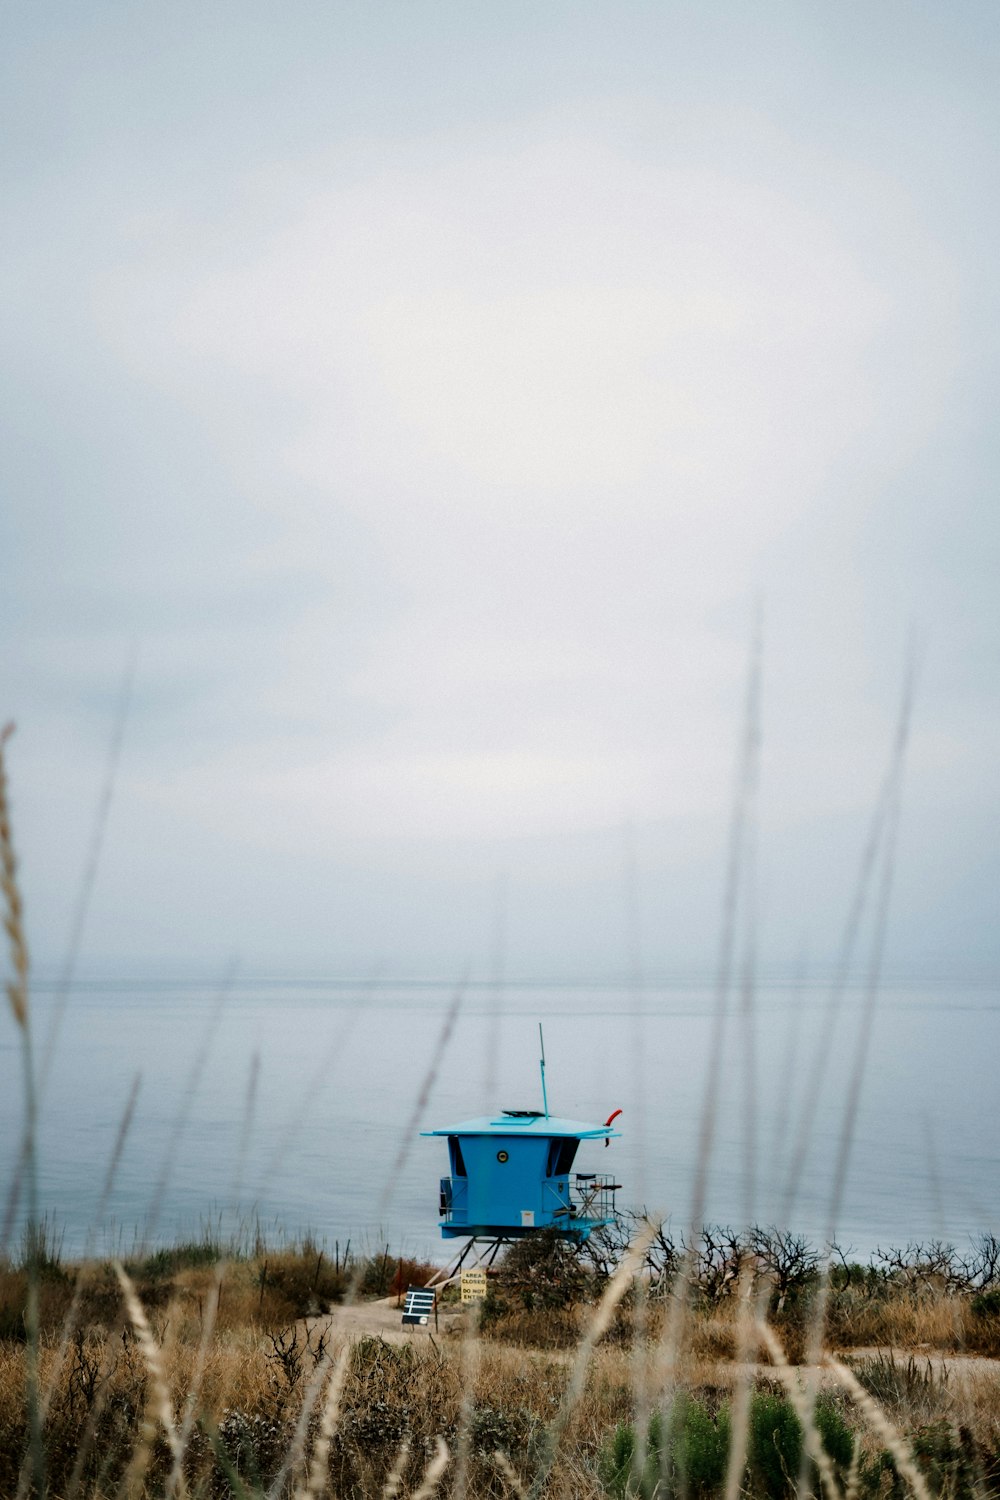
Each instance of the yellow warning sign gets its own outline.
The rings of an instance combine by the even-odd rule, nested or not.
[[[463,1304],[485,1299],[487,1291],[487,1274],[484,1268],[466,1269],[461,1272],[461,1300]]]

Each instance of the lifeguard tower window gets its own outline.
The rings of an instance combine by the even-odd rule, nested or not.
[[[448,1139],[448,1144],[452,1176],[466,1177],[467,1173],[460,1142],[458,1136],[450,1135]]]
[[[552,1139],[549,1149],[546,1171],[547,1177],[564,1176],[570,1172],[579,1144],[579,1139],[567,1138]]]

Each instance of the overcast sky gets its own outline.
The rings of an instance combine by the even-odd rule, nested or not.
[[[34,948],[56,962],[66,943],[129,661],[135,661],[132,695],[84,946],[88,963],[264,966],[344,972],[489,972],[501,948],[508,972],[613,973],[631,962],[624,866],[636,860],[644,964],[653,972],[712,966],[748,657],[758,603],[763,619],[762,764],[756,922],[763,963],[821,965],[836,948],[898,713],[909,637],[922,643],[889,947],[894,968],[929,973],[997,972],[1000,526],[997,486],[1000,9],[984,4],[370,3],[34,4],[3,8],[2,77],[0,716],[18,721],[8,756]]]

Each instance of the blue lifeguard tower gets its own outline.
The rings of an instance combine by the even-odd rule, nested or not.
[[[483,1249],[474,1255],[474,1263],[491,1265],[502,1244],[546,1228],[581,1244],[596,1230],[614,1221],[614,1194],[620,1185],[609,1175],[573,1170],[580,1144],[591,1141],[605,1142],[621,1134],[611,1127],[620,1110],[616,1110],[604,1124],[592,1124],[549,1115],[546,1095],[543,1050],[541,1059],[543,1110],[507,1110],[421,1133],[447,1139],[451,1175],[440,1180],[440,1230],[446,1240],[466,1240],[464,1248],[440,1280],[451,1280],[478,1243]]]

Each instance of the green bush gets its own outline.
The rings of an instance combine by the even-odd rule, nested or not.
[[[674,1401],[665,1421],[658,1411],[650,1419],[645,1460],[638,1464],[636,1427],[625,1423],[619,1424],[599,1455],[599,1475],[606,1490],[618,1500],[639,1496],[644,1500],[708,1500],[723,1493],[732,1430],[729,1408],[724,1404],[714,1416],[704,1402],[681,1392]],[[760,1500],[783,1500],[795,1492],[803,1451],[802,1429],[792,1405],[782,1394],[758,1390],[751,1397],[747,1446],[747,1489]],[[854,1440],[843,1416],[832,1398],[820,1397],[815,1410],[815,1421],[825,1450],[841,1472],[850,1465]]]
[[[210,1239],[206,1239],[155,1250],[141,1260],[129,1262],[127,1268],[135,1281],[140,1282],[159,1281],[173,1277],[182,1270],[215,1265],[225,1254],[221,1245]]]
[[[671,1448],[668,1474],[673,1492],[699,1497],[712,1495],[724,1481],[730,1444],[730,1424],[728,1408],[722,1408],[714,1419],[703,1402],[682,1394],[675,1400],[671,1414],[670,1430]]]
[[[658,1477],[658,1465],[647,1464],[647,1472],[641,1476],[633,1471],[638,1468],[636,1456],[636,1429],[629,1423],[619,1423],[610,1437],[603,1445],[598,1458],[598,1472],[602,1483],[609,1494],[615,1497],[638,1494],[644,1496],[652,1494],[651,1478]]]
[[[776,1393],[757,1391],[751,1400],[747,1446],[747,1462],[754,1494],[768,1500],[793,1494],[802,1459],[802,1430],[800,1422],[787,1398]]]
[[[949,1421],[942,1419],[919,1427],[910,1435],[909,1443],[918,1466],[924,1475],[932,1493],[954,1500],[976,1500],[977,1496],[996,1494],[1000,1473],[1000,1454],[988,1450],[976,1442],[966,1429],[956,1430]],[[910,1483],[902,1480],[890,1451],[882,1450],[861,1464],[859,1480],[862,1493],[880,1500],[903,1500],[911,1494]]]
[[[375,1375],[381,1381],[401,1378],[407,1381],[415,1371],[416,1356],[413,1344],[390,1344],[378,1335],[364,1335],[353,1343],[351,1351],[351,1370],[356,1377],[369,1379]]]
[[[820,1395],[814,1410],[814,1418],[824,1450],[829,1456],[837,1470],[844,1474],[849,1468],[854,1454],[854,1437],[841,1409],[830,1396]]]
[[[985,1320],[1000,1317],[1000,1289],[996,1289],[977,1294],[971,1300],[971,1311],[976,1318]]]
[[[795,1494],[803,1456],[803,1434],[800,1421],[787,1397],[774,1392],[756,1391],[751,1399],[747,1448],[747,1463],[753,1492],[763,1500],[774,1500]],[[853,1437],[841,1411],[829,1396],[820,1395],[814,1409],[814,1420],[824,1449],[838,1469],[845,1470],[850,1465],[853,1449]],[[818,1479],[813,1470],[811,1480],[814,1490]]]
[[[615,1497],[633,1496],[654,1497],[688,1496],[692,1500],[704,1500],[720,1491],[725,1478],[730,1432],[728,1411],[724,1406],[714,1418],[703,1402],[681,1392],[672,1404],[666,1422],[660,1412],[653,1413],[648,1427],[645,1461],[639,1469],[636,1428],[629,1424],[619,1424],[599,1457],[599,1475],[608,1492]]]
[[[264,1258],[257,1273],[257,1283],[261,1290],[261,1303],[267,1293],[273,1310],[280,1309],[281,1317],[302,1317],[322,1313],[332,1304],[342,1300],[349,1277],[346,1269],[329,1261],[323,1252],[310,1245],[285,1250]]]
[[[13,1298],[9,1300],[5,1297],[0,1303],[0,1344],[6,1342],[23,1344],[26,1340],[25,1303],[23,1298]]]

